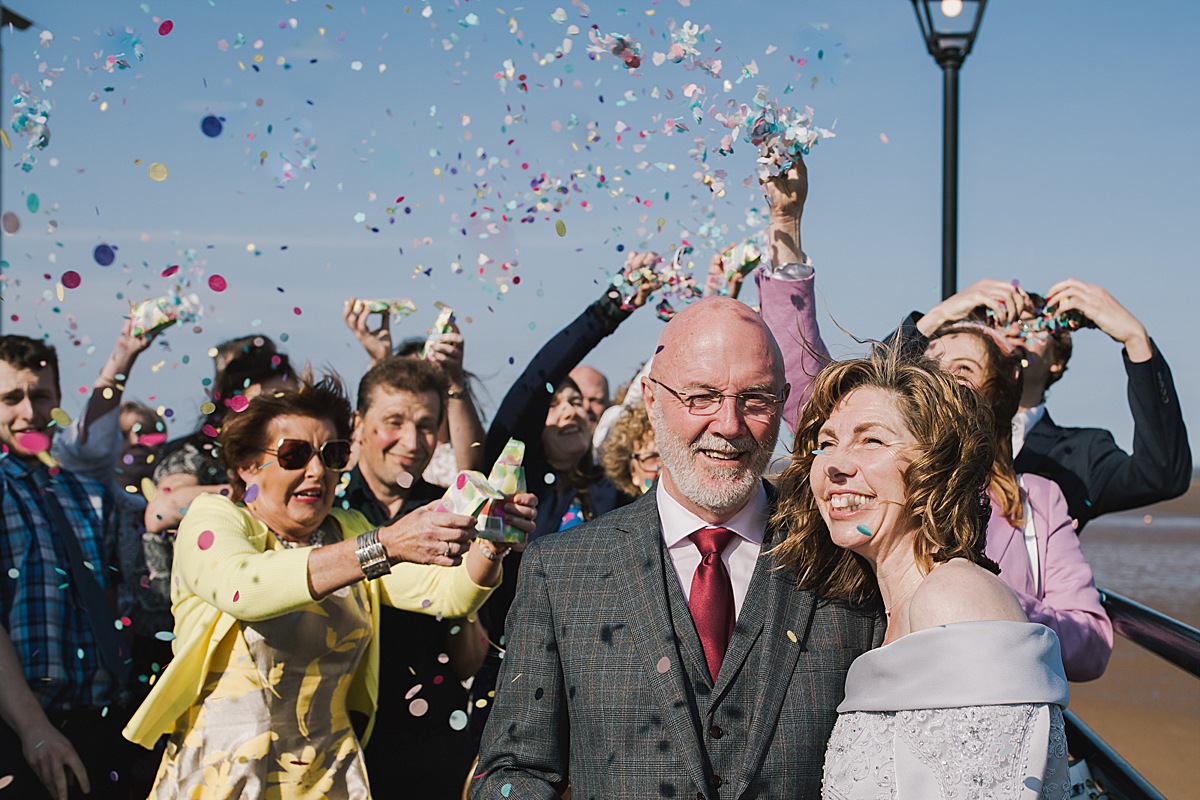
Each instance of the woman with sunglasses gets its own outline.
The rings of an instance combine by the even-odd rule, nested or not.
[[[500,557],[472,544],[474,518],[425,507],[412,513],[431,516],[421,535],[408,517],[392,526],[373,530],[362,514],[332,508],[339,474],[350,465],[350,405],[340,384],[330,376],[315,384],[306,378],[298,389],[261,395],[227,421],[219,437],[220,455],[232,485],[231,497],[207,494],[194,500],[179,529],[172,581],[175,658],[125,730],[126,738],[151,748],[163,732],[170,736],[151,796],[159,798],[368,798],[371,794],[359,743],[370,735],[378,686],[378,622],[381,603],[432,615],[463,616],[476,610],[501,580]],[[528,531],[533,528],[535,497],[519,494],[506,509],[512,522]],[[350,711],[363,715],[366,724],[356,733]]]

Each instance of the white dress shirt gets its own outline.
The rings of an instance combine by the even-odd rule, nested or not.
[[[1045,415],[1045,404],[1043,403],[1029,409],[1017,412],[1013,417],[1011,425],[1012,431],[1013,458],[1015,459],[1022,449],[1027,434],[1040,420]]]
[[[709,524],[687,509],[672,497],[660,479],[657,485],[657,499],[662,535],[685,597],[689,599],[694,574],[701,561],[699,549],[689,538],[690,534],[704,527],[722,527],[732,530],[736,535],[721,555],[731,580],[734,597],[735,615],[740,614],[760,553],[769,514],[769,506],[766,492],[760,481],[755,492],[745,506],[731,518],[718,526]]]

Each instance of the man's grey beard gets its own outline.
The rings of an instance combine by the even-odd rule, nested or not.
[[[654,404],[652,419],[656,444],[665,469],[683,496],[698,507],[718,516],[737,512],[750,499],[772,456],[781,421],[777,416],[764,442],[760,443],[749,435],[727,439],[706,433],[694,444],[686,443],[671,433],[665,418],[661,399]],[[721,469],[716,483],[706,483],[703,479],[704,468],[695,457],[699,450],[722,450],[733,449],[753,453],[749,464],[736,470]]]

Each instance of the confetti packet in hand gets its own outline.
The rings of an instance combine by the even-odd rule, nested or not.
[[[480,538],[499,542],[520,544],[525,541],[527,533],[507,523],[504,507],[514,495],[526,491],[526,477],[522,464],[526,445],[519,440],[510,438],[491,470],[488,479],[490,486],[502,494],[502,499],[487,499],[479,512],[476,528]]]
[[[432,357],[432,348],[438,341],[441,335],[451,332],[455,320],[454,313],[452,308],[440,302],[435,302],[434,305],[441,309],[439,315],[422,348],[420,358],[428,360]]]

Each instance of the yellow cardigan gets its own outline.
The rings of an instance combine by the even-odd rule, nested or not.
[[[177,534],[172,574],[172,611],[175,621],[174,657],[123,731],[124,737],[151,750],[162,734],[173,732],[177,721],[200,696],[216,650],[226,637],[238,635],[235,622],[267,619],[301,609],[314,602],[309,592],[307,564],[310,548],[284,549],[263,523],[222,495],[204,494],[191,504]],[[368,583],[372,630],[379,631],[380,603],[420,613],[450,617],[464,616],[477,610],[495,588],[475,585],[463,564],[455,568],[403,563],[394,566],[390,575]],[[379,638],[373,635],[364,658],[360,662],[348,694],[348,707],[370,717],[362,743],[369,738],[374,722],[379,680]],[[374,528],[360,512],[332,509],[330,516],[345,540]]]

